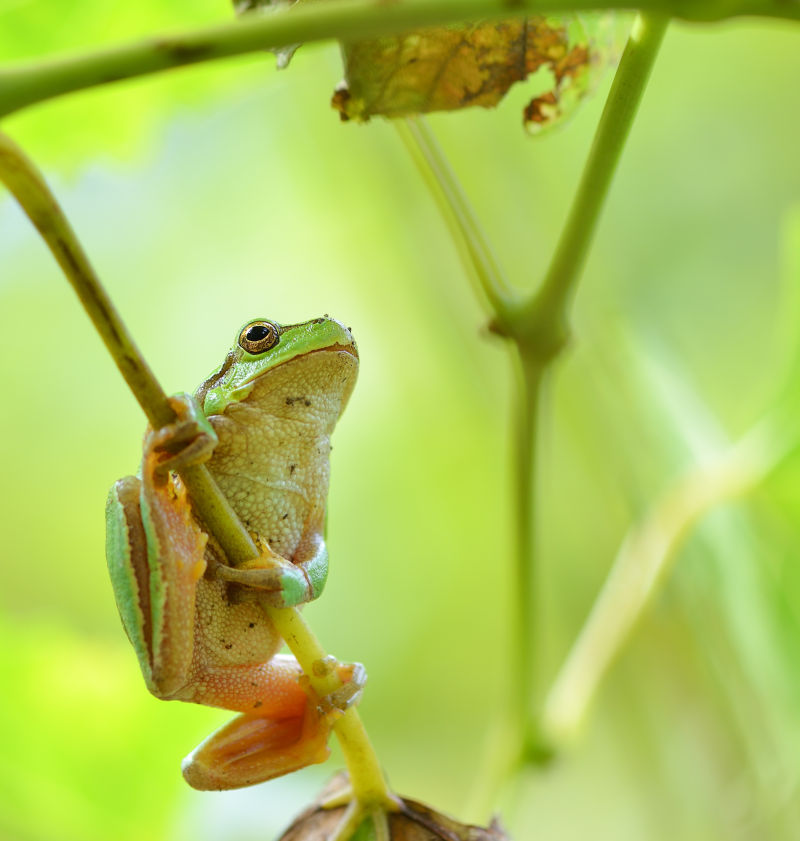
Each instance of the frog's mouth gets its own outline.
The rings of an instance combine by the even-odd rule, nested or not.
[[[295,359],[302,359],[317,354],[333,352],[342,352],[352,356],[355,360],[359,361],[359,355],[355,343],[350,345],[338,344],[329,345],[331,346],[311,350],[303,354],[299,354]]]
[[[241,399],[260,381],[284,366],[301,365],[316,358],[321,360],[323,356],[331,356],[339,353],[344,354],[352,360],[357,367],[360,358],[354,341],[350,343],[333,343],[329,345],[311,349],[303,353],[297,354],[291,358],[275,366],[259,372],[252,376],[241,380],[238,390]]]
[[[263,325],[270,325],[279,334],[279,341],[263,352],[252,353],[240,343],[229,353],[220,369],[200,386],[195,395],[200,402],[206,415],[221,414],[230,403],[245,400],[256,383],[282,366],[309,360],[316,354],[346,354],[352,367],[357,367],[359,359],[357,347],[351,331],[341,323],[326,316],[312,322],[283,326],[264,320]],[[261,326],[261,322],[251,322],[250,326]]]

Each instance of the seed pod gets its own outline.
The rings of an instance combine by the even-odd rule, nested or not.
[[[402,810],[388,815],[390,841],[510,841],[509,837],[495,820],[489,828],[465,825],[423,804],[407,799],[401,799]],[[346,788],[347,778],[345,774],[338,774],[322,792],[318,801],[296,819],[278,841],[326,841],[333,833],[342,818],[345,807],[326,809],[321,804],[330,800]],[[372,839],[374,835],[362,829],[356,833],[359,839]]]

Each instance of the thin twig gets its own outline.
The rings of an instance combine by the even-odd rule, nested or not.
[[[493,311],[499,314],[505,313],[513,298],[511,286],[475,211],[429,125],[423,116],[394,121],[400,136],[435,198],[442,214],[449,223],[468,269],[474,273]]]

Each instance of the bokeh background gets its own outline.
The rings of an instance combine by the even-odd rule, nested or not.
[[[366,663],[371,678],[362,712],[395,788],[467,819],[482,819],[469,795],[483,771],[489,723],[507,693],[511,537],[509,421],[512,384],[507,349],[486,334],[487,317],[432,202],[390,124],[341,125],[327,103],[342,70],[335,45],[303,48],[286,72],[276,72],[271,56],[254,55],[89,92],[30,109],[3,124],[43,167],[145,354],[169,391],[192,389],[220,361],[241,322],[258,315],[291,322],[330,312],[353,326],[363,358],[359,385],[335,436],[329,522],[332,574],[324,597],[305,614],[329,651]],[[743,22],[670,29],[621,167],[576,301],[576,338],[549,387],[541,485],[544,670],[553,675],[581,625],[627,529],[670,481],[747,430],[773,404],[794,345],[799,238],[800,31],[787,23]],[[234,841],[273,838],[334,770],[338,760],[247,791],[221,794],[192,792],[179,777],[179,759],[229,715],[223,711],[158,702],[147,694],[117,617],[103,559],[103,506],[108,485],[137,466],[143,418],[51,258],[12,201],[0,195],[0,381],[3,390],[0,627],[0,833],[3,839]],[[790,456],[752,497],[711,514],[690,538],[655,603],[608,677],[578,741],[553,767],[526,779],[508,821],[517,839],[790,839],[800,837],[800,528],[800,458]],[[431,119],[513,278],[531,287],[547,263],[601,109],[608,80],[565,128],[533,141],[520,130],[523,90],[493,112],[471,111]],[[17,0],[0,5],[0,55],[5,62],[229,18],[223,0],[108,4],[93,0]]]

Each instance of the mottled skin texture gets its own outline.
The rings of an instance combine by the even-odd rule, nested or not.
[[[319,701],[299,679],[302,673],[294,658],[277,654],[282,642],[260,601],[266,596],[272,604],[286,604],[286,592],[276,589],[274,569],[290,562],[303,571],[304,590],[290,601],[307,601],[320,593],[327,562],[323,531],[329,472],[330,434],[352,390],[359,362],[348,330],[333,322],[342,332],[336,345],[308,350],[300,340],[297,354],[270,367],[271,351],[263,355],[265,370],[220,413],[207,418],[219,440],[207,465],[236,512],[263,552],[261,560],[242,565],[261,578],[259,588],[221,578],[241,574],[225,565],[223,554],[192,514],[180,479],[170,469],[182,450],[194,453],[191,460],[204,460],[213,445],[213,436],[192,418],[192,402],[186,398],[172,402],[179,414],[178,423],[146,435],[141,477],[125,477],[112,488],[108,509],[108,560],[120,612],[139,659],[149,690],[159,697],[222,707],[243,713],[204,742],[184,762],[184,776],[196,788],[232,788],[255,783],[325,759],[332,714],[321,710]],[[229,354],[225,364],[197,390],[198,403],[236,367]],[[349,681],[353,667],[341,666],[340,677]],[[320,320],[300,326],[313,335]],[[251,363],[254,356],[233,350]]]

